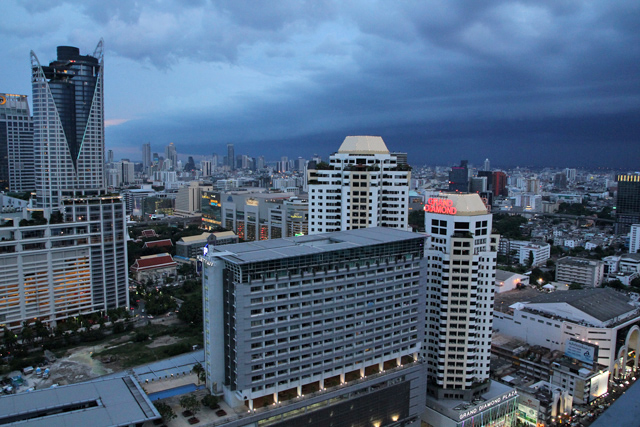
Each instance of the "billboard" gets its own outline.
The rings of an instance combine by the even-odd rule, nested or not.
[[[598,355],[598,346],[593,344],[588,343],[571,338],[565,343],[565,355],[568,357],[573,358],[578,360],[589,364],[593,364],[597,361]]]

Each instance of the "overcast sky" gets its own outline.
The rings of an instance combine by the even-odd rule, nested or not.
[[[527,1],[471,0],[369,1],[236,0],[222,1],[188,0],[137,1],[129,0],[2,0],[2,23],[0,27],[0,92],[31,95],[29,51],[33,50],[43,65],[55,59],[57,45],[78,46],[83,54],[91,54],[102,37],[105,48],[106,145],[119,158],[141,159],[141,143],[151,142],[152,151],[163,152],[168,142],[174,142],[181,156],[225,154],[227,143],[234,143],[236,153],[276,160],[280,155],[310,157],[314,152],[324,156],[336,151],[346,135],[381,135],[391,151],[406,151],[412,164],[453,164],[464,158],[479,165],[488,156],[494,165],[600,167],[640,170],[640,0],[543,0]]]

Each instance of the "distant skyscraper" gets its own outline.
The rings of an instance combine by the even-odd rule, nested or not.
[[[616,233],[621,234],[629,233],[632,224],[640,224],[640,174],[632,175],[617,175],[616,180],[618,185],[615,211],[616,213]]]
[[[462,160],[460,166],[456,166],[452,167],[449,173],[449,191],[453,192],[457,192],[466,193],[469,191],[469,183],[468,160]]]
[[[264,156],[259,156],[257,160],[256,167],[256,169],[260,170],[265,168],[266,166],[266,162]]]
[[[234,170],[236,169],[235,164],[235,157],[234,144],[227,144],[227,167],[228,165],[230,170]]]
[[[150,143],[146,143],[142,145],[142,155],[143,171],[148,174],[149,167],[150,167],[152,163]]]
[[[636,253],[640,252],[640,224],[634,224],[630,226],[630,247],[629,252],[632,253]]]
[[[170,166],[171,170],[176,170],[176,169],[178,165],[178,157],[176,148],[173,143],[170,143],[165,149],[165,158],[166,160],[170,160]]]
[[[483,170],[485,171],[489,171],[491,170],[490,166],[490,162],[488,158],[486,158],[483,165]]]
[[[35,190],[34,148],[33,143],[33,124],[26,95],[0,94],[0,191],[14,191],[19,192]]]
[[[34,134],[37,206],[44,208],[57,208],[63,196],[96,195],[104,190],[104,121],[103,98],[103,46],[101,40],[93,55],[81,55],[77,47],[61,46],[57,48],[57,60],[52,62],[47,66],[42,66],[32,50],[31,55],[34,117]]]
[[[380,226],[408,230],[408,208],[410,171],[408,167],[399,165],[396,157],[389,152],[382,138],[375,136],[347,136],[337,152],[331,155],[328,167],[308,169],[309,209],[309,234]]]
[[[113,163],[114,161],[114,153],[111,149],[107,151],[107,163]]]
[[[202,160],[201,162],[201,166],[202,176],[205,177],[210,177],[212,174],[212,162],[210,161]]]

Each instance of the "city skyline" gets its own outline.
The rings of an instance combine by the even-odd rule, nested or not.
[[[73,45],[89,52],[95,40],[104,37],[109,78],[105,83],[106,146],[122,158],[138,157],[141,143],[190,147],[180,155],[207,155],[224,152],[225,144],[233,143],[237,153],[258,153],[268,145],[274,155],[327,156],[345,135],[379,135],[399,151],[408,152],[410,164],[451,164],[463,156],[478,165],[488,156],[497,165],[631,168],[640,151],[637,138],[640,114],[638,74],[639,60],[637,19],[640,9],[636,3],[595,4],[518,3],[391,5],[370,9],[354,3],[288,4],[248,6],[244,4],[167,2],[157,6],[129,3],[89,5],[73,2],[22,5],[11,1],[5,5],[7,19],[38,31],[25,32],[9,26],[0,36],[0,48],[5,60],[0,72],[7,93],[30,94],[27,70],[29,49],[49,58],[57,45]],[[57,27],[44,22],[61,22]]]

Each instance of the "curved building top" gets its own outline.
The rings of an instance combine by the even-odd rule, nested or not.
[[[460,216],[467,216],[484,215],[488,214],[487,208],[478,194],[440,193],[429,195],[426,201],[424,209],[426,213],[436,213]]]
[[[377,136],[347,136],[340,147],[337,153],[360,154],[388,154],[390,153],[381,137]]]

